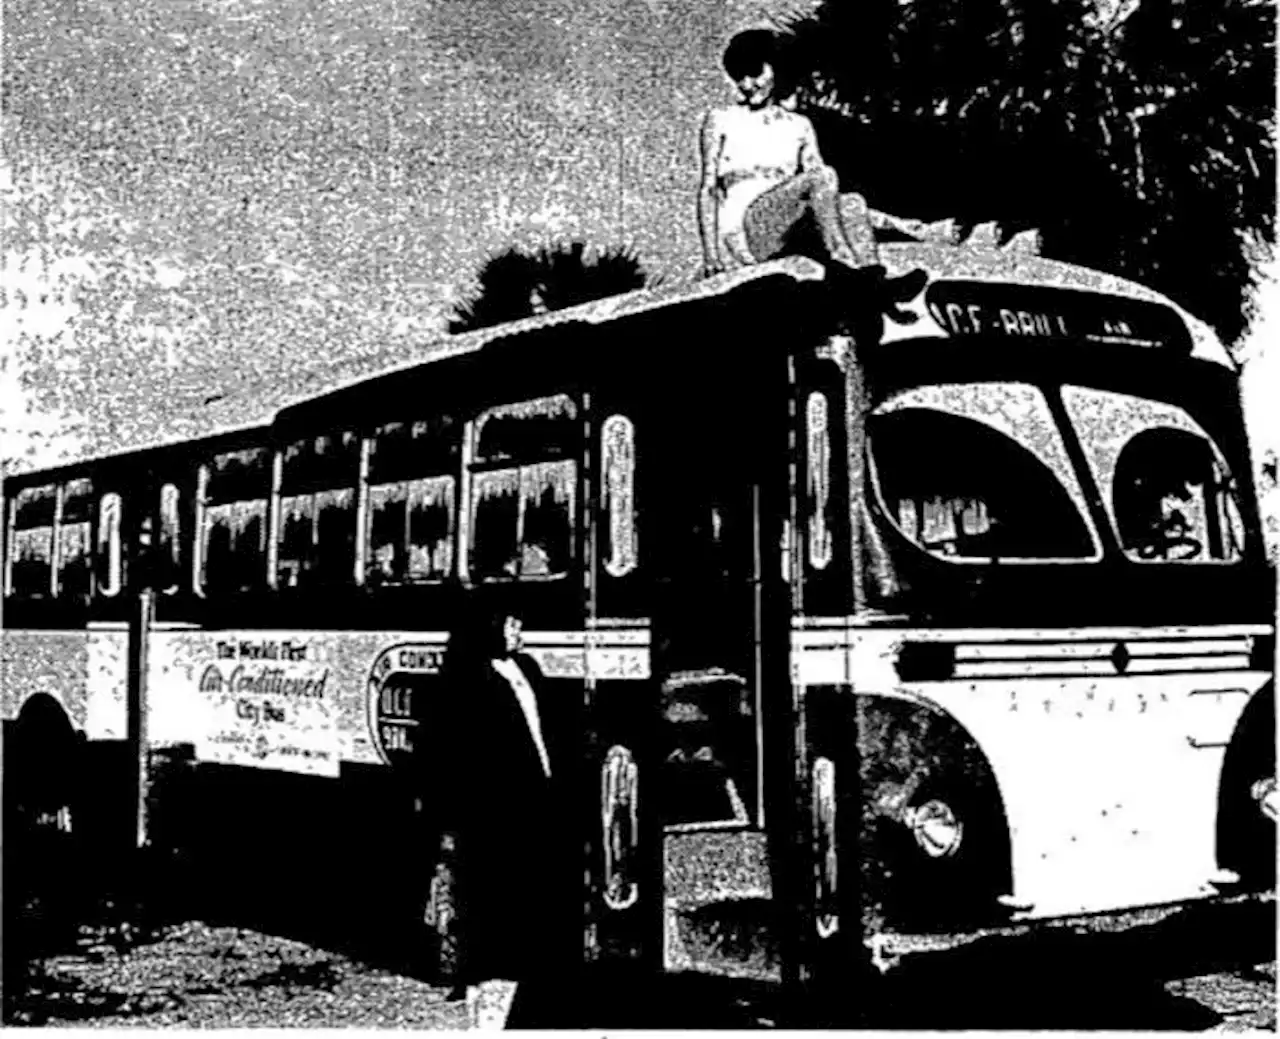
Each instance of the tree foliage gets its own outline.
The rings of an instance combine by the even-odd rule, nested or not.
[[[976,0],[826,0],[813,13],[788,23],[790,72],[800,83],[798,104],[815,122],[827,159],[840,171],[844,187],[864,191],[878,207],[930,219],[953,216],[970,223],[996,219],[1010,232],[1036,226],[1044,232],[1046,254],[1131,277],[1165,292],[1234,341],[1247,328],[1254,275],[1247,243],[1274,242],[1274,2],[1268,0]]]
[[[478,291],[454,308],[448,326],[450,333],[460,333],[527,317],[540,312],[557,310],[646,287],[652,284],[637,257],[627,249],[605,249],[588,256],[584,243],[576,242],[567,245],[545,246],[533,252],[513,247],[492,256],[482,265],[477,275]]]

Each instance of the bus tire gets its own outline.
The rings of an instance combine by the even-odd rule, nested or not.
[[[77,927],[75,908],[78,891],[76,872],[80,867],[78,834],[81,740],[57,700],[40,693],[26,701],[17,719],[6,731],[4,801],[6,849],[5,894],[17,916],[13,920],[19,932],[33,931],[30,937],[39,945],[64,938]]]
[[[1001,799],[988,763],[969,735],[952,719],[928,708],[903,704],[885,705],[866,710],[861,730],[862,832],[864,919],[885,930],[908,933],[957,931],[999,923],[1007,914],[996,899],[1009,891],[1011,878],[1010,842]]]
[[[1239,874],[1242,889],[1252,891],[1271,889],[1276,881],[1277,824],[1265,815],[1254,793],[1256,783],[1276,776],[1275,711],[1274,685],[1269,685],[1253,697],[1242,713],[1225,754],[1220,782],[1217,839],[1218,864]]]

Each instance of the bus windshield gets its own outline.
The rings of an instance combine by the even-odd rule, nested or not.
[[[1148,563],[1234,563],[1243,559],[1244,535],[1236,484],[1219,448],[1185,411],[1168,404],[1106,391],[1065,386],[1062,396],[1124,553],[1132,561]]]
[[[883,509],[904,535],[932,555],[954,562],[1067,562],[1099,559],[1100,549],[1065,448],[1043,395],[1035,387],[1014,383],[932,385],[899,394],[875,409],[869,424],[872,463]]]
[[[1026,384],[992,382],[927,386],[896,394],[873,411],[868,424],[872,471],[881,509],[902,535],[934,557],[956,563],[1081,562],[1101,559],[1101,544],[1059,430],[1041,390]],[[1137,563],[1233,564],[1244,559],[1245,537],[1237,484],[1218,446],[1188,413],[1168,403],[1089,388],[1064,386],[1061,392],[1067,415],[1101,499],[1115,542],[1127,560]]]

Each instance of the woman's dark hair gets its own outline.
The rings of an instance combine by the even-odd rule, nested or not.
[[[796,84],[791,56],[787,47],[788,37],[768,29],[750,29],[738,33],[730,39],[721,62],[727,74],[734,80],[758,74],[766,63],[773,68],[775,80],[774,94],[778,97],[786,97],[794,91]]]
[[[498,611],[469,600],[462,600],[447,642],[443,667],[447,673],[470,674],[490,660],[506,656],[504,625],[510,611]]]
[[[752,29],[737,33],[729,42],[723,56],[722,63],[725,70],[733,80],[757,74],[766,63],[776,67],[780,43],[776,34],[768,29]]]

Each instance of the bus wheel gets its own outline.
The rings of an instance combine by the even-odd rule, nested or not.
[[[75,894],[76,846],[76,787],[78,782],[80,743],[60,705],[51,697],[38,695],[29,699],[6,735],[4,806],[6,847],[6,897],[12,899],[19,931],[25,923],[38,924],[42,941],[75,926],[70,906]]]
[[[1242,713],[1224,758],[1220,784],[1217,844],[1219,865],[1237,873],[1244,890],[1264,890],[1275,886],[1276,875],[1277,823],[1267,813],[1264,799],[1276,776],[1275,709],[1274,687],[1268,686],[1254,697]]]
[[[860,737],[862,760],[863,831],[861,845],[864,916],[886,930],[906,932],[952,931],[999,923],[1007,914],[996,899],[1010,890],[1010,843],[1001,800],[988,764],[970,737],[954,721],[927,709],[892,706],[868,708]]]

